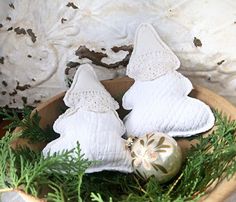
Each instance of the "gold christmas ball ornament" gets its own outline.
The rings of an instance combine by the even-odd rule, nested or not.
[[[135,138],[131,137],[127,139],[127,144],[131,152],[132,161],[132,165],[135,173],[140,177],[146,180],[153,175],[161,183],[167,182],[177,174],[181,167],[182,163],[182,156],[181,149],[173,138],[165,134],[156,132],[148,134],[140,138]]]

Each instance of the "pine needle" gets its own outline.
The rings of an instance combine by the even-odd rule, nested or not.
[[[216,130],[211,133],[208,137],[199,136],[197,145],[191,148],[188,154],[187,159],[182,168],[180,173],[171,181],[165,184],[159,184],[155,178],[150,178],[147,182],[137,178],[134,174],[127,174],[116,172],[104,172],[89,174],[85,174],[85,170],[91,165],[84,157],[81,153],[79,146],[71,151],[64,151],[60,154],[44,158],[40,152],[34,152],[27,148],[18,148],[14,150],[8,145],[15,139],[23,136],[26,138],[36,138],[39,142],[33,131],[37,131],[45,137],[40,141],[45,141],[46,133],[39,125],[40,117],[33,118],[33,122],[26,114],[23,123],[17,119],[15,115],[5,116],[9,119],[17,121],[9,127],[22,126],[27,126],[28,133],[7,133],[5,137],[0,140],[0,159],[2,163],[0,167],[0,192],[15,189],[20,189],[32,195],[46,198],[49,201],[61,202],[72,201],[95,201],[100,202],[107,201],[114,202],[118,201],[131,202],[148,202],[153,201],[164,202],[168,202],[198,201],[202,195],[208,191],[209,187],[215,185],[215,182],[220,182],[224,179],[230,179],[236,172],[236,122],[230,120],[221,113],[215,111],[216,123]],[[46,194],[44,191],[47,188]]]
[[[26,138],[31,141],[30,142],[34,143],[39,142],[49,142],[59,137],[58,134],[56,134],[50,126],[46,127],[46,129],[42,129],[39,124],[41,119],[37,111],[33,114],[31,113],[32,109],[28,107],[25,107],[25,108],[21,110],[9,109],[0,109],[0,116],[4,119],[2,120],[8,121],[11,123],[3,128],[10,131],[13,131],[16,127],[20,127],[22,130],[22,138]]]

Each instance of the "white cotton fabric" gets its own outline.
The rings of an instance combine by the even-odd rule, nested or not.
[[[92,66],[88,64],[85,64],[80,66],[80,67],[77,71],[74,77],[73,82],[69,90],[67,91],[63,100],[64,100],[66,106],[86,109],[92,111],[100,112],[104,112],[113,109],[118,109],[119,105],[114,99],[106,90],[102,84],[100,82],[97,77],[95,72],[94,71]]]
[[[151,81],[136,81],[132,87],[126,92],[123,98],[123,107],[128,110],[133,110],[124,118],[124,123],[127,130],[127,135],[130,136],[130,135],[140,137],[148,133],[157,131],[166,133],[173,137],[179,136],[180,137],[186,137],[200,133],[209,130],[214,124],[214,117],[209,106],[198,100],[187,96],[192,89],[192,85],[190,81],[179,73],[175,72],[171,72],[155,80]]]
[[[161,39],[153,27],[149,24],[143,22],[137,29],[134,42],[134,49],[132,54],[128,65],[126,74],[130,77],[136,80],[152,80],[157,78],[165,74],[170,71],[177,70],[180,66],[180,62],[176,55],[172,51]]]
[[[86,170],[86,173],[98,172],[105,170],[111,170],[125,172],[132,172],[131,161],[131,157],[129,152],[125,146],[125,140],[120,137],[125,133],[125,128],[116,111],[118,104],[99,82],[93,70],[89,65],[84,65],[78,70],[73,81],[73,83],[70,89],[66,94],[64,101],[70,108],[56,120],[53,126],[54,131],[60,134],[59,138],[51,142],[44,148],[43,153],[45,156],[49,154],[59,153],[64,150],[70,150],[77,147],[77,142],[80,144],[81,152],[88,160],[96,162]],[[91,86],[87,79],[93,79]]]
[[[127,135],[140,137],[151,132],[161,132],[166,133],[174,137],[179,136],[186,137],[207,131],[214,126],[214,116],[209,106],[196,99],[188,97],[193,87],[190,81],[175,70],[179,68],[180,63],[177,57],[161,39],[150,24],[141,24],[137,30],[134,45],[134,50],[131,57],[131,61],[127,68],[127,75],[135,79],[135,83],[131,87],[124,95],[122,103],[124,109],[132,110],[124,119],[124,123],[127,130]]]
[[[82,109],[68,109],[65,114],[61,115],[54,125],[54,130],[61,135],[59,138],[51,142],[47,146],[43,151],[45,156],[49,151],[52,154],[57,153],[63,150],[70,150],[77,147],[77,142],[79,142],[81,150],[81,153],[83,153],[85,158],[89,159],[91,161],[98,161],[97,163],[86,170],[86,173],[98,172],[104,170],[112,170],[126,172],[131,172],[131,161],[129,151],[125,147],[125,140],[121,138],[121,135],[125,133],[125,129],[122,122],[119,119],[118,114],[114,111],[109,111],[105,113],[101,113],[89,111],[86,111]]]

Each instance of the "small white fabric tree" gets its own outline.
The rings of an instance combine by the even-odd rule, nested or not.
[[[44,148],[43,153],[45,155],[61,152],[63,150],[71,150],[77,146],[77,142],[79,142],[81,150],[89,161],[99,161],[86,170],[87,173],[98,172],[104,170],[113,170],[125,172],[132,172],[130,152],[125,147],[125,140],[120,137],[125,133],[125,128],[116,111],[119,107],[118,103],[110,95],[99,81],[93,69],[89,64],[80,66],[76,73],[71,87],[67,92],[64,98],[64,102],[70,108],[56,120],[53,127],[56,132],[60,134],[59,138],[51,142]]]
[[[180,62],[178,58],[160,38],[154,28],[149,24],[141,24],[137,30],[134,43],[134,50],[131,56],[127,69],[127,75],[135,80],[135,82],[125,94],[123,98],[123,107],[128,110],[133,110],[125,117],[124,121],[127,131],[127,136],[131,135],[139,137],[151,132],[157,131],[167,133],[172,136],[183,136],[185,137],[193,135],[209,130],[214,124],[214,116],[209,106],[198,100],[187,96],[193,88],[191,82],[181,74],[176,71],[180,66]]]

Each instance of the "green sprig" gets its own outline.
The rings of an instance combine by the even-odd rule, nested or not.
[[[59,154],[55,154],[51,156],[44,157],[41,152],[37,152],[33,151],[28,148],[17,148],[17,150],[13,150],[10,145],[12,141],[19,137],[20,137],[20,133],[7,133],[0,141],[1,148],[0,153],[0,159],[4,160],[0,168],[1,175],[0,180],[0,192],[3,192],[7,190],[15,190],[19,189],[34,196],[40,196],[43,187],[48,187],[55,191],[58,190],[58,192],[48,194],[48,199],[52,199],[59,198],[59,194],[61,199],[64,198],[74,197],[75,184],[78,191],[76,197],[80,197],[80,187],[82,182],[82,178],[85,170],[89,167],[90,163],[85,159],[83,159],[83,155],[80,154],[80,149],[79,144],[74,150],[68,151],[63,151]],[[67,184],[67,188],[66,188],[68,192],[63,192],[66,190],[58,189],[58,187],[61,186],[58,182],[67,182],[71,181],[73,175],[73,177],[77,176],[76,180],[72,180],[73,185]],[[65,199],[60,201],[66,201]]]
[[[16,127],[20,127],[22,129],[22,133],[21,137],[23,138],[27,138],[29,140],[33,143],[42,142],[47,142],[52,141],[52,140],[57,138],[58,136],[53,130],[50,126],[46,127],[46,129],[42,129],[39,124],[41,119],[37,111],[36,112],[32,114],[32,109],[29,107],[25,107],[25,108],[21,110],[9,109],[0,109],[0,116],[1,116],[3,120],[11,122],[3,129],[5,129],[11,131],[13,131]]]
[[[209,136],[205,137],[199,136],[197,145],[191,148],[180,172],[171,182],[164,184],[159,184],[155,178],[151,178],[146,182],[139,179],[134,175],[115,172],[104,172],[89,174],[85,174],[85,170],[91,165],[84,157],[81,153],[79,146],[72,151],[64,151],[59,155],[55,155],[44,158],[40,152],[34,152],[29,149],[25,148],[14,150],[8,145],[15,139],[20,137],[24,134],[7,133],[5,137],[0,142],[0,159],[2,163],[0,170],[1,175],[0,180],[0,191],[19,189],[36,196],[42,196],[48,199],[48,201],[64,202],[69,201],[95,201],[99,202],[106,201],[144,202],[155,201],[165,202],[172,201],[178,202],[187,201],[198,201],[216,181],[220,182],[225,178],[230,179],[236,172],[236,122],[230,120],[221,113],[215,111],[216,123],[216,129]],[[23,119],[27,121],[23,124],[28,126],[29,133],[25,133],[25,138],[33,138],[32,131],[39,127],[39,120],[30,125],[31,119]],[[44,187],[48,187],[49,193],[41,195]],[[45,130],[40,130],[43,136],[47,136]]]

